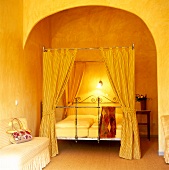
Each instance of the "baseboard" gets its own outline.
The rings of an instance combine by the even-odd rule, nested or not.
[[[164,156],[164,152],[162,151],[158,151],[158,155],[160,156]],[[151,138],[158,138],[158,135],[152,135],[150,136],[150,140],[151,142]],[[140,135],[140,137],[144,137],[144,138],[148,136],[146,135]]]
[[[164,152],[159,152],[158,150],[158,155],[160,156],[164,156]]]

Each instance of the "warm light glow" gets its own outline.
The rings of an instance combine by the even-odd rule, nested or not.
[[[97,97],[101,96],[104,96],[104,94],[101,89],[97,89],[93,91],[92,92],[91,94],[95,96],[99,96]]]
[[[103,84],[104,83],[100,80],[97,86],[96,87],[100,89],[101,87],[102,89]]]

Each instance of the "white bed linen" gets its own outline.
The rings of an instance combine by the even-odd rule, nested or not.
[[[77,118],[78,118],[77,123],[77,136],[80,138],[86,137],[87,138],[98,138],[98,116],[92,115],[78,115]],[[74,138],[76,134],[76,130],[75,121],[76,115],[70,115],[65,119],[61,121],[56,123],[55,127],[56,129],[56,136],[58,139],[61,138]],[[116,134],[115,138],[121,138],[121,127],[123,115],[121,111],[118,109],[115,116],[116,118]]]
[[[94,123],[96,116],[90,115],[78,115],[77,118],[77,127],[80,128],[88,128]],[[59,123],[58,121],[55,126],[57,127],[55,128],[74,128],[76,126],[75,121],[76,117],[75,115],[71,115],[69,116],[63,120],[62,119]]]
[[[63,137],[67,137],[67,138],[71,137],[75,137],[76,133],[76,125],[75,123],[76,115],[71,115],[69,116],[63,120],[55,124],[56,133],[56,137],[58,138]],[[77,118],[77,136],[80,137],[87,137],[88,135],[88,130],[93,124],[96,121],[97,117],[98,116],[90,115],[78,115]]]
[[[56,128],[57,139],[58,138],[75,138],[76,134],[75,128]],[[88,128],[79,128],[77,131],[77,136],[83,138],[83,137],[87,137],[89,133]]]

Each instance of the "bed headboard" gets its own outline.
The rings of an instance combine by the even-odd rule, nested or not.
[[[122,113],[120,106],[120,105],[115,97],[111,99],[105,96],[101,96],[97,97],[93,95],[92,95],[83,99],[80,97],[76,97],[74,102],[73,105],[75,107],[70,108],[67,115],[72,115],[76,113],[76,109],[78,109],[78,115],[98,115],[98,111],[101,112],[102,108],[102,106],[109,106],[116,107],[115,112],[120,113]],[[79,108],[76,108],[77,107]]]
[[[95,96],[95,95],[91,95],[83,99],[80,97],[76,97],[74,103],[76,103],[80,104],[78,103],[83,104],[95,104],[99,102],[101,104],[111,104],[109,103],[113,104],[117,104],[118,102],[117,98],[115,97],[114,97],[111,99],[108,98],[108,97],[101,95],[98,97]]]

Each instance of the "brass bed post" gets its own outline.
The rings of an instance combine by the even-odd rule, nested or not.
[[[78,98],[75,98],[76,102],[75,110],[76,110],[75,124],[75,138],[76,144],[78,139],[77,130],[77,110],[78,106],[77,108],[78,100]]]
[[[98,96],[98,144],[100,140],[100,117],[99,119],[100,113],[100,98]]]

